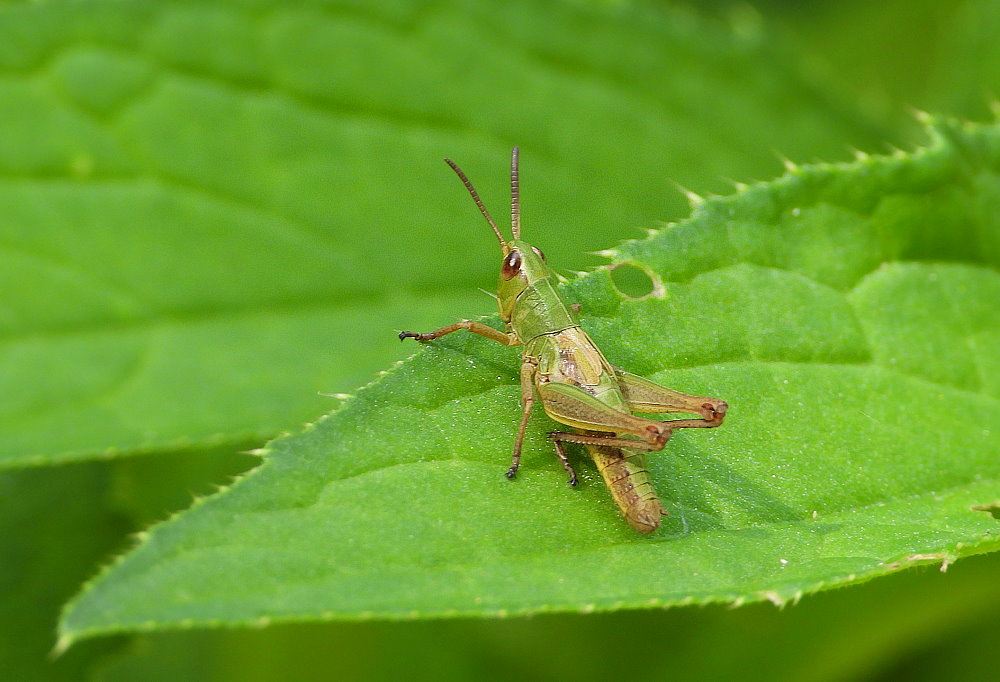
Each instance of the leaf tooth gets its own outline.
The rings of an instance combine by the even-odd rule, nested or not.
[[[904,158],[908,155],[904,150],[900,148],[895,145],[890,144],[889,147],[890,153],[893,158],[900,159]]]
[[[936,120],[934,116],[928,112],[917,108],[912,108],[911,113],[917,121],[926,126],[932,126]]]
[[[673,182],[676,188],[687,198],[690,208],[693,210],[699,207],[704,203],[705,199],[704,197],[676,182]]]
[[[951,563],[955,561],[956,557],[946,552],[935,552],[933,553],[918,553],[905,556],[906,560],[912,562],[941,561],[940,572],[946,572]]]
[[[782,597],[779,593],[773,590],[766,590],[756,593],[779,608],[784,606],[787,600]]]
[[[345,393],[333,393],[317,392],[318,395],[331,398],[342,400],[347,400],[353,397],[353,394]]]
[[[801,168],[798,164],[783,154],[777,153],[777,155],[787,173],[795,174],[800,172]]]

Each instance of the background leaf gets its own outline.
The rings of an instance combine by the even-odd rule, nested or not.
[[[778,604],[828,586],[869,579],[917,562],[950,563],[960,556],[996,549],[996,520],[969,507],[995,498],[1000,471],[995,456],[1000,437],[1000,313],[992,302],[1000,299],[1000,225],[995,208],[1000,204],[1000,128],[940,125],[931,147],[916,154],[795,170],[788,176],[703,205],[690,220],[619,248],[614,257],[645,268],[665,286],[665,294],[632,301],[615,293],[607,269],[580,277],[565,286],[566,299],[583,304],[584,324],[614,363],[685,391],[725,397],[733,407],[725,426],[717,431],[678,434],[652,464],[671,517],[652,541],[636,536],[618,517],[592,466],[583,465],[584,490],[568,492],[544,441],[545,418],[534,420],[522,477],[513,485],[500,477],[517,419],[516,354],[477,337],[441,339],[305,432],[273,442],[264,464],[232,488],[154,530],[149,540],[106,573],[73,604],[62,625],[65,636],[191,623],[538,612],[767,599]],[[963,226],[967,240],[948,240],[954,229],[940,214]]]
[[[52,646],[54,616],[63,602],[71,596],[102,556],[116,548],[128,526],[121,514],[107,509],[101,503],[110,483],[105,471],[98,464],[82,464],[62,469],[44,469],[9,472],[0,478],[0,535],[3,539],[3,560],[0,564],[0,584],[4,597],[0,605],[0,618],[5,636],[0,637],[0,668],[7,679],[56,682],[80,680],[97,659],[122,646],[121,638],[87,643],[55,661],[47,659]]]
[[[562,234],[551,250],[562,267],[581,267],[593,251],[685,209],[669,179],[701,189],[724,189],[723,176],[771,175],[780,167],[777,154],[837,156],[851,144],[869,147],[892,137],[888,129],[852,111],[787,67],[758,34],[737,35],[682,10],[516,2],[478,8],[460,2],[368,4],[303,2],[275,5],[233,2],[26,4],[0,7],[0,206],[3,365],[0,369],[0,467],[265,439],[330,409],[318,392],[348,392],[405,353],[391,332],[399,324],[423,326],[492,307],[475,288],[494,279],[495,256],[489,238],[440,157],[453,155],[478,180],[495,211],[505,203],[503,158],[515,142],[531,152],[524,179],[538,197],[526,220],[542,216]]]

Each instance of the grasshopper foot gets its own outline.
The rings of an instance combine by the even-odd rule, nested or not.
[[[728,409],[728,405],[725,401],[719,400],[712,400],[714,401],[704,403],[702,407],[706,415],[705,420],[714,426],[721,424],[725,416]]]
[[[511,466],[504,475],[509,479],[515,479],[517,471],[517,466]]]

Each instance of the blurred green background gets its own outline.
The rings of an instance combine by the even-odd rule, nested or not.
[[[733,184],[780,175],[783,161],[843,160],[923,143],[912,109],[986,119],[1000,83],[1000,2],[859,2],[432,2],[61,2],[0,4],[0,465],[0,678],[15,680],[151,680],[398,679],[420,670],[439,679],[662,677],[676,679],[890,680],[989,677],[990,634],[1000,615],[996,557],[964,559],[946,572],[921,568],[777,609],[768,604],[510,620],[283,625],[252,632],[227,630],[133,635],[83,642],[53,661],[50,656],[59,609],[99,567],[130,546],[128,535],[181,509],[257,461],[239,453],[332,408],[320,392],[350,392],[409,351],[393,339],[393,327],[421,328],[492,309],[476,288],[493,286],[496,246],[440,158],[449,155],[463,165],[497,216],[504,216],[509,146],[521,144],[526,225],[554,262],[576,270],[601,263],[588,254],[687,213],[682,186],[700,193],[729,193]]]

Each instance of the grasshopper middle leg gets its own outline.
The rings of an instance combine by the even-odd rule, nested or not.
[[[506,474],[507,478],[511,479],[515,477],[520,464],[523,441],[531,411],[535,401],[534,381],[540,358],[526,355],[523,360],[520,372],[522,415],[514,445],[511,465]],[[569,484],[574,487],[577,483],[577,477],[565,453],[559,445],[554,443],[557,456],[569,476]]]

